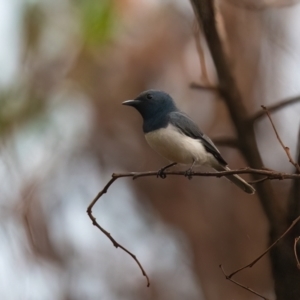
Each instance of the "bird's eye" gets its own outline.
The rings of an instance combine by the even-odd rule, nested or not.
[[[149,99],[152,99],[152,95],[151,94],[147,94],[146,98],[147,96],[147,99],[151,100]]]

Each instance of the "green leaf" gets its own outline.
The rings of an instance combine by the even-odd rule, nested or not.
[[[113,4],[111,0],[76,0],[81,16],[81,25],[82,29],[83,37],[87,44],[91,46],[100,45],[108,41],[112,34],[113,29],[114,13],[114,9]]]

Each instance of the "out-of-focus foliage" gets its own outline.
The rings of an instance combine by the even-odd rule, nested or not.
[[[225,280],[218,267],[221,262],[229,269],[241,266],[266,246],[267,223],[255,198],[250,199],[224,179],[199,178],[188,181],[184,178],[169,178],[164,181],[152,178],[118,182],[93,210],[97,220],[120,242],[138,256],[151,279],[151,288],[146,288],[144,278],[130,257],[118,250],[93,226],[86,214],[86,207],[114,171],[156,170],[166,163],[147,146],[142,135],[141,120],[136,112],[120,105],[122,101],[134,97],[143,90],[150,88],[163,89],[172,94],[182,109],[191,115],[209,136],[234,135],[227,111],[214,93],[191,90],[188,85],[202,77],[194,34],[194,17],[188,1],[95,0],[45,1],[6,1],[1,11],[4,24],[9,24],[0,36],[10,51],[0,52],[2,67],[0,71],[10,70],[0,92],[0,179],[1,183],[0,208],[0,294],[3,299],[163,299],[253,299],[250,294],[231,285]],[[255,111],[265,98],[268,104],[300,91],[295,82],[278,77],[278,73],[289,74],[290,78],[297,78],[298,44],[291,42],[293,30],[287,26],[283,37],[293,45],[284,51],[273,29],[291,19],[295,21],[294,31],[300,32],[296,17],[298,8],[294,7],[284,13],[277,11],[254,13],[232,6],[226,2],[220,6],[218,19],[225,33],[224,38],[231,63],[249,111]],[[257,138],[267,166],[279,168],[286,166],[286,159],[266,123],[262,121],[257,127]],[[239,278],[255,289],[272,296],[272,286],[268,258],[246,273]],[[281,125],[288,145],[295,150],[294,135],[291,124],[299,122],[299,106],[295,106]],[[245,165],[235,149],[221,148],[223,155],[233,168]],[[204,41],[200,38],[210,82],[215,82],[214,69]],[[285,181],[277,186],[278,192],[283,194],[287,187]]]
[[[114,1],[108,0],[97,1],[91,0],[74,0],[75,6],[77,10],[80,17],[82,37],[88,45],[95,46],[99,46],[107,41],[111,35],[113,30],[113,26],[117,18],[114,9]]]
[[[23,32],[24,45],[30,49],[34,49],[37,47],[42,30],[45,25],[44,21],[46,16],[45,15],[39,4],[33,4],[29,5],[26,5],[22,22]]]

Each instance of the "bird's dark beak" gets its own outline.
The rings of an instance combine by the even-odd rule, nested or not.
[[[129,100],[125,101],[121,104],[123,105],[130,106],[134,106],[132,107],[136,106],[139,101],[137,100]]]

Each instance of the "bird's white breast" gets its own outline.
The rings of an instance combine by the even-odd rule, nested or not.
[[[189,137],[183,134],[176,129],[173,125],[169,124],[168,127],[159,129],[145,134],[145,137],[148,143],[154,150],[167,159],[172,162],[184,164],[192,164],[195,159],[197,164],[204,165],[213,166],[216,162],[215,158],[211,154],[206,151],[204,147],[200,141]]]

